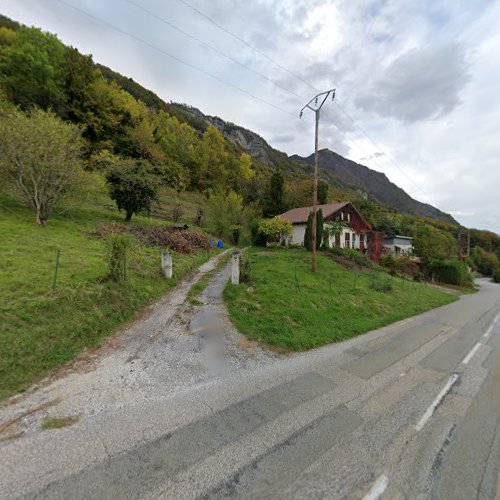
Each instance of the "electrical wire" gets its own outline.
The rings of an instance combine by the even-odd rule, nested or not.
[[[297,118],[297,115],[281,108],[270,102],[255,95],[250,92],[207,71],[200,67],[182,59],[175,55],[170,53],[131,33],[118,27],[113,24],[78,7],[64,0],[57,0],[58,2],[67,6],[113,29],[118,32],[135,40],[174,60],[179,63],[206,75],[215,80],[238,91],[247,95],[253,99],[261,102],[287,115]]]
[[[245,45],[266,59],[277,67],[283,70],[291,76],[300,81],[316,92],[320,92],[320,90],[304,78],[296,74],[262,51],[228,29],[223,26],[206,14],[185,0],[178,0],[178,1],[192,10],[219,29]],[[375,147],[382,155],[389,159],[390,162],[417,188],[419,192],[429,196],[402,168],[388,153],[379,146],[357,122],[354,118],[350,116],[344,108],[336,101],[335,103],[340,110],[353,124]]]

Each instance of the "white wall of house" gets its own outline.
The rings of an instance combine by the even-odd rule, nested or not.
[[[304,243],[306,224],[294,224],[293,227],[293,231],[290,243],[294,245],[303,245]]]
[[[357,233],[350,228],[344,228],[340,238],[340,246],[343,248],[352,248],[359,249],[362,239],[363,239],[366,249],[367,245],[366,235]],[[305,233],[306,224],[294,224],[291,238],[288,243],[295,245],[303,245]],[[329,247],[335,246],[335,237],[329,237]],[[346,240],[346,234],[349,234],[348,240]]]
[[[361,245],[361,241],[363,241],[366,249],[367,244],[366,235],[357,233],[350,228],[344,228],[340,237],[340,247],[345,248],[352,248],[359,249]],[[336,238],[330,235],[329,242],[329,247],[336,246]],[[347,238],[346,235],[350,235]]]

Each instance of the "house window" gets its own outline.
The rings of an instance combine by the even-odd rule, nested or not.
[[[342,212],[341,211],[340,216],[340,217],[343,222],[344,218],[344,213]]]
[[[347,221],[350,222],[351,220],[351,214],[349,213],[347,213]]]
[[[357,234],[353,233],[352,242],[352,248],[355,248],[356,244],[356,235]]]
[[[348,248],[350,247],[350,233],[346,232],[345,235],[345,247]]]

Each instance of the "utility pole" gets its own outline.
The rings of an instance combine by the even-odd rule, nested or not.
[[[330,95],[332,95],[332,102],[335,97],[335,89],[331,89],[329,90],[318,94],[309,101],[300,111],[300,118],[302,117],[304,109],[307,108],[315,113],[315,154],[314,177],[313,202],[313,243],[312,266],[312,273],[316,272],[316,264],[317,220],[317,200],[318,178],[318,146],[319,130],[320,110]]]

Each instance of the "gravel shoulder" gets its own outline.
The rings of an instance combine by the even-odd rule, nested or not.
[[[128,325],[107,340],[98,349],[83,354],[76,360],[34,386],[26,393],[9,399],[0,406],[0,445],[44,432],[41,425],[48,418],[79,417],[74,426],[103,414],[109,414],[154,403],[185,389],[206,383],[232,371],[269,364],[283,356],[263,349],[256,344],[248,342],[234,329],[227,316],[222,300],[222,292],[230,276],[230,264],[217,274],[198,298],[202,305],[193,306],[185,299],[192,285],[215,268],[224,254],[220,254],[203,265],[193,274],[185,279],[170,293],[146,309],[142,317]]]

